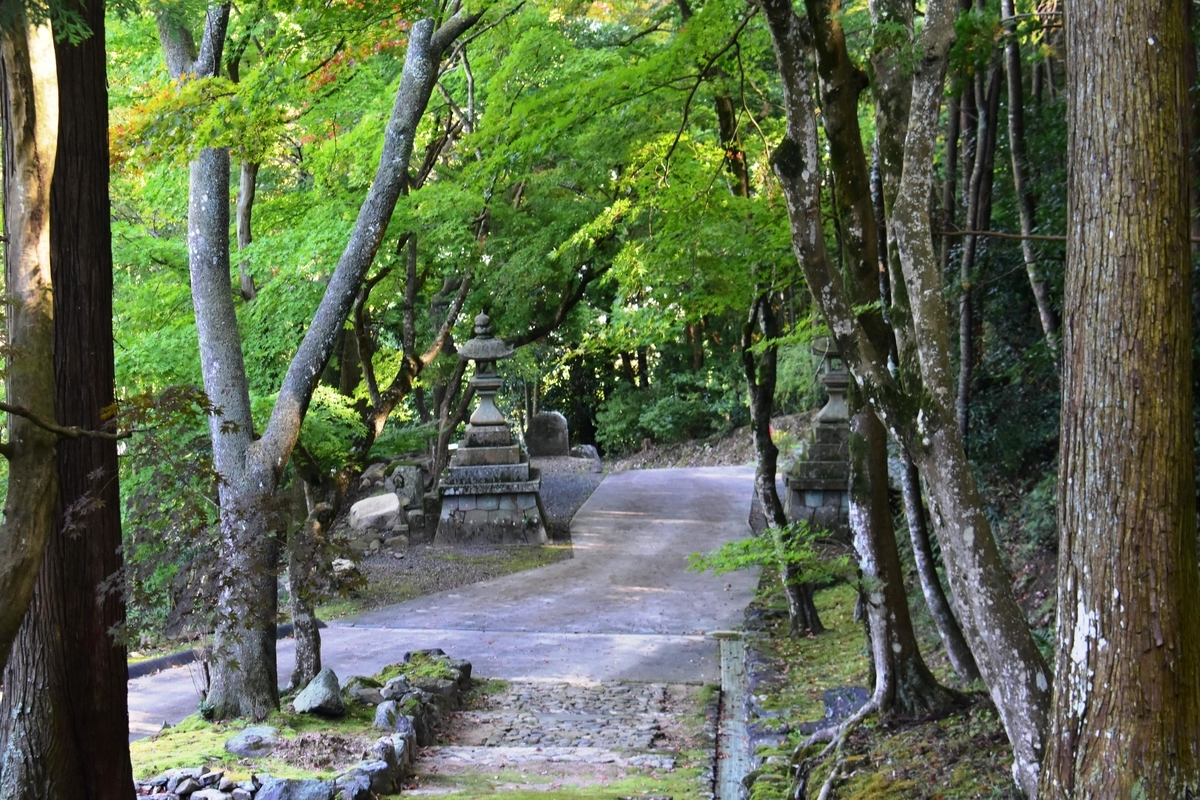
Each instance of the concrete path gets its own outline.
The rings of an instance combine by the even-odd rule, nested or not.
[[[747,516],[752,493],[753,467],[629,471],[608,476],[571,521],[573,559],[383,608],[350,620],[332,622],[322,633],[322,660],[341,677],[374,673],[409,650],[439,647],[452,656],[472,661],[476,676],[561,681],[651,681],[669,683],[704,683],[720,681],[718,645],[704,633],[739,625],[757,582],[757,575],[741,572],[718,576],[686,572],[687,554],[709,550],[748,534]],[[131,739],[148,735],[196,711],[198,696],[186,667],[129,681]],[[294,661],[294,642],[280,641],[278,652],[280,684],[286,683]]]

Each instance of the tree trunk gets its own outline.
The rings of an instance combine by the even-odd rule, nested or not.
[[[240,178],[236,212],[237,241],[239,250],[246,249],[252,242],[252,213],[256,190],[257,177],[260,167],[258,162],[243,160],[240,167]],[[240,289],[243,300],[247,302],[252,301],[258,294],[248,260],[239,260]]]
[[[205,148],[191,167],[189,214],[189,260],[205,390],[224,415],[210,423],[215,467],[223,479],[220,492],[223,570],[213,651],[212,684],[205,702],[217,717],[247,716],[260,721],[278,706],[275,649],[276,582],[273,570],[279,553],[267,507],[294,446],[315,386],[385,235],[399,195],[406,184],[416,130],[437,79],[441,56],[453,41],[482,16],[458,12],[437,29],[430,18],[412,24],[400,84],[385,132],[379,167],[348,242],[298,350],[290,364],[263,436],[254,441],[244,365],[233,307],[228,244],[229,152]],[[224,5],[210,9],[198,55],[190,33],[165,13],[158,16],[160,39],[172,77],[217,75],[230,6]]]
[[[787,121],[786,134],[771,159],[787,203],[793,246],[810,288],[868,401],[878,408],[895,437],[911,452],[929,483],[938,532],[955,596],[963,601],[964,628],[1014,749],[1014,775],[1026,793],[1035,792],[1049,698],[1048,672],[1013,595],[957,432],[953,406],[953,378],[949,358],[949,327],[942,295],[943,279],[932,247],[929,208],[933,146],[944,83],[946,57],[954,36],[955,4],[946,0],[931,0],[917,45],[912,100],[905,145],[902,176],[892,217],[912,320],[906,339],[913,341],[923,392],[908,395],[892,374],[885,350],[875,346],[833,270],[821,231],[819,171],[821,156],[811,95],[812,75],[805,56],[805,30],[784,0],[763,0],[782,80]],[[901,381],[909,382],[901,362]]]
[[[290,609],[293,622],[296,647],[295,666],[290,678],[290,685],[296,689],[306,686],[321,670],[321,640],[315,608],[318,581],[322,572],[330,567],[319,556],[319,545],[340,504],[332,505],[324,500],[333,498],[316,498],[311,484],[306,483],[305,493],[309,503],[309,514],[300,528],[293,534],[288,543],[288,566]]]
[[[3,190],[4,252],[8,343],[6,401],[50,422],[55,419],[55,380],[53,356],[53,297],[51,277],[50,195],[57,148],[58,94],[53,37],[48,23],[37,27],[15,24],[12,30],[0,31],[0,68],[2,75]],[[0,533],[0,624],[0,663],[6,661],[30,600],[51,529],[58,488],[56,437],[25,417],[10,415],[3,455],[9,459],[8,489]],[[12,352],[21,352],[21,358],[12,358]]]
[[[0,739],[8,741],[0,798],[128,800],[133,779],[128,750],[127,653],[119,635],[125,623],[125,605],[117,578],[121,575],[121,521],[116,444],[112,439],[81,437],[60,443],[57,466],[60,490],[53,533],[16,649],[7,664]],[[73,5],[94,33],[75,46],[64,40],[56,45],[60,95],[59,146],[50,198],[50,257],[54,282],[54,325],[58,423],[99,431],[114,397],[112,265],[108,196],[108,130],[103,3]]]
[[[1200,582],[1197,572],[1191,376],[1189,193],[1186,146],[1188,95],[1183,66],[1187,34],[1179,2],[1105,3],[1080,1],[1068,5],[1068,127],[1069,133],[1067,274],[1063,336],[1062,436],[1059,493],[1058,651],[1052,731],[1041,787],[1044,798],[1183,798],[1200,792]]]
[[[998,63],[993,63],[985,78],[978,74],[974,81],[974,88],[977,129],[974,136],[975,148],[972,172],[968,183],[967,214],[967,230],[981,230],[990,226],[991,201],[997,128],[996,119],[999,104],[1000,68]],[[956,413],[960,435],[965,450],[968,442],[970,393],[973,369],[976,358],[975,345],[975,323],[972,288],[979,244],[978,236],[966,235],[963,241],[960,266],[959,324],[959,371]]]
[[[922,497],[919,472],[907,453],[902,453],[903,468],[902,487],[907,521],[917,570],[926,602],[952,665],[962,681],[969,683],[979,680],[981,676],[976,663],[941,584],[932,550],[924,504]]]
[[[957,696],[939,684],[921,657],[911,622],[888,497],[887,433],[872,410],[855,397],[852,392],[851,447],[850,525],[861,571],[866,585],[865,599],[875,680],[872,702],[880,713],[912,718],[943,714],[957,702]]]
[[[1008,35],[1005,45],[1005,64],[1008,92],[1008,133],[1014,183],[1023,238],[1033,236],[1035,223],[1035,200],[1030,182],[1025,143],[1024,105],[1020,43],[1016,32],[1014,0],[1001,0],[1001,15],[1005,22]],[[1021,240],[1022,253],[1046,343],[1053,353],[1058,353],[1058,321],[1049,296],[1049,289],[1036,255],[1033,242],[1029,237]]]

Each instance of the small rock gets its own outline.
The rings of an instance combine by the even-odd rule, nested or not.
[[[407,676],[399,675],[387,681],[381,691],[381,694],[384,700],[396,700],[412,690],[412,686]]]
[[[217,788],[224,792],[232,792],[236,785],[234,781],[227,776],[223,776],[217,784]]]
[[[231,795],[216,788],[208,788],[197,791],[191,795],[191,800],[231,800]]]
[[[333,800],[335,787],[333,783],[319,780],[279,779],[272,778],[264,782],[262,787],[256,795],[254,800]]]
[[[342,716],[345,712],[339,684],[336,674],[329,668],[324,668],[293,701],[293,706],[298,713],[311,713],[333,717]]]
[[[247,728],[227,741],[225,745],[226,752],[245,757],[260,757],[269,755],[280,742],[277,728],[266,726],[253,726]]]
[[[196,779],[189,777],[185,777],[174,787],[173,792],[182,797],[187,797],[198,791],[202,788],[200,783]]]
[[[411,734],[415,738],[415,731],[413,723],[406,715],[401,712],[396,700],[387,700],[377,706],[374,724],[374,728],[407,736]]]
[[[253,794],[249,791],[239,786],[232,791],[231,796],[231,800],[252,800]]]

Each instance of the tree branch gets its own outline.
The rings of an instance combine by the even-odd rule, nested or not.
[[[587,286],[606,273],[612,264],[587,272],[581,277],[579,285],[575,290],[564,295],[552,318],[547,322],[533,327],[523,334],[508,341],[511,346],[515,348],[528,344],[542,338],[562,325],[570,311],[581,301]]]
[[[116,441],[132,437],[135,431],[131,430],[116,432],[98,431],[81,428],[77,426],[63,426],[51,421],[46,421],[28,409],[21,406],[0,402],[0,411],[24,418],[38,427],[59,437],[69,439],[92,438],[112,441]]]

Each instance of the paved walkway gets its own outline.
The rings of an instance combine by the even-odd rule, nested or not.
[[[638,681],[687,684],[720,682],[718,644],[704,633],[740,625],[743,609],[752,598],[758,576],[744,572],[719,576],[686,572],[687,553],[709,550],[748,533],[747,517],[752,491],[753,467],[629,471],[607,476],[572,521],[573,559],[392,606],[332,624],[322,632],[322,661],[342,678],[354,674],[373,674],[408,650],[439,647],[454,657],[472,661],[477,676],[555,682]],[[145,736],[195,711],[198,697],[186,667],[129,681],[131,738]],[[290,640],[279,643],[279,683],[285,683],[293,665],[294,645]]]

